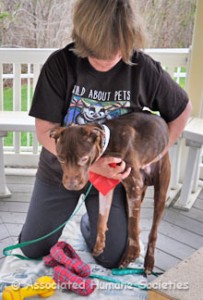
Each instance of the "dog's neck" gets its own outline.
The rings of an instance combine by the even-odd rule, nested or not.
[[[106,150],[110,140],[110,129],[105,125],[103,124],[101,125],[104,131],[104,137],[102,145],[102,150],[100,154],[100,157],[103,155]]]

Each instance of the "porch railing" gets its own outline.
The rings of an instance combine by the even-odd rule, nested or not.
[[[46,59],[55,49],[33,49],[0,48],[0,110],[18,110],[29,111],[32,99],[33,92],[35,88],[41,68]],[[36,167],[37,165],[40,146],[37,141],[35,134],[31,133],[10,133],[4,140],[5,162],[6,166],[17,167]],[[189,62],[189,49],[147,49],[145,52],[151,56],[156,60],[161,62],[162,65],[170,74],[183,88],[187,89],[187,74]]]

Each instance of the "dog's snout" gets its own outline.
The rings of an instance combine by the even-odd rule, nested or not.
[[[78,185],[74,182],[67,182],[69,183],[66,182],[65,181],[64,186],[66,189],[74,191],[74,190],[78,190]]]
[[[64,174],[63,179],[63,184],[66,189],[71,190],[79,190],[83,188],[85,184],[84,180],[83,182],[80,176],[69,176]]]
[[[66,189],[71,190],[78,190],[79,188],[78,187],[79,185],[77,181],[73,180],[70,180],[66,181],[68,180],[63,180],[63,184]]]
[[[64,175],[64,177],[65,181],[74,182],[78,180],[78,176],[72,176]]]

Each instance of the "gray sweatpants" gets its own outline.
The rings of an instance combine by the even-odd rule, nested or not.
[[[89,182],[82,191],[68,191],[61,185],[59,186],[44,182],[38,178],[36,178],[33,192],[28,212],[25,223],[20,234],[19,241],[22,242],[38,238],[52,231],[65,222],[72,214],[77,204],[79,197],[83,191],[84,194],[89,186]],[[114,192],[114,196],[108,223],[108,230],[106,234],[106,246],[104,252],[96,258],[96,261],[103,266],[109,268],[118,267],[119,262],[121,259],[125,249],[127,241],[127,224],[126,201],[125,192],[123,186],[119,183]],[[93,186],[85,202],[88,216],[82,218],[81,230],[87,244],[91,250],[92,250],[96,240],[98,212],[99,206],[98,195],[97,191]],[[30,258],[38,258],[47,255],[50,249],[58,240],[62,233],[62,229],[44,240],[22,248],[23,253]]]

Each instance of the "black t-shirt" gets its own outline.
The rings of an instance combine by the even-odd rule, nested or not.
[[[188,102],[188,98],[186,92],[172,79],[168,73],[161,68],[160,64],[143,52],[135,52],[132,59],[133,64],[129,65],[120,60],[113,68],[106,72],[101,72],[94,69],[86,58],[80,58],[75,55],[73,51],[74,44],[70,44],[52,54],[45,63],[43,67],[36,87],[30,112],[31,116],[52,122],[60,123],[62,125],[67,125],[72,122],[82,124],[93,122],[97,122],[101,123],[108,119],[114,118],[130,112],[142,111],[145,106],[154,111],[159,111],[160,115],[166,122],[170,122],[179,116],[185,108]],[[44,180],[57,183],[61,181],[62,172],[59,164],[55,156],[43,148],[41,153],[37,176]]]

